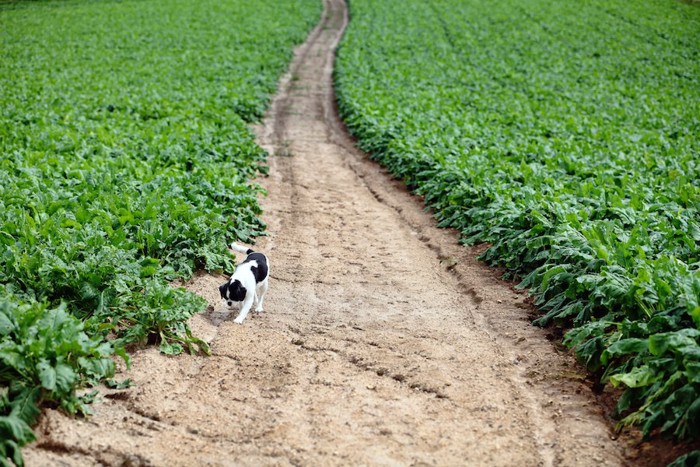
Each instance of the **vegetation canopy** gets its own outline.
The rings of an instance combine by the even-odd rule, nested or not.
[[[461,229],[465,244],[490,243],[482,257],[487,263],[507,268],[507,276],[520,278],[520,287],[529,289],[542,313],[535,323],[542,325],[556,324],[570,328],[564,340],[601,382],[625,389],[616,407],[621,425],[638,424],[646,435],[661,432],[683,439],[700,437],[700,63],[700,8],[675,1],[598,1],[572,2],[545,0],[484,2],[453,0],[352,0],[350,26],[340,47],[335,76],[340,112],[361,146],[424,197],[443,225]]]

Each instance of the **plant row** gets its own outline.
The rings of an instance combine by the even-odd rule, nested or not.
[[[268,0],[97,2],[71,0],[63,1],[7,3],[0,5],[0,267],[0,465],[8,458],[21,465],[20,446],[33,438],[30,428],[42,403],[59,406],[71,413],[87,410],[75,389],[113,377],[115,353],[126,359],[125,345],[158,342],[163,352],[208,351],[206,344],[191,334],[186,319],[206,306],[202,298],[169,284],[176,279],[188,279],[196,269],[232,270],[234,260],[226,246],[233,239],[249,240],[264,231],[257,199],[262,189],[249,181],[264,170],[265,152],[256,145],[248,125],[261,117],[296,44],[301,42],[317,19],[321,8],[316,0],[272,1]]]
[[[483,260],[502,267],[530,291],[542,313],[535,323],[569,328],[564,340],[601,383],[624,389],[615,410],[623,425],[639,425],[646,436],[661,432],[683,439],[700,437],[700,111],[700,8],[679,2],[615,1],[589,0],[574,3],[554,0],[484,2],[453,0],[351,0],[351,23],[338,52],[335,77],[340,112],[362,147],[425,198],[443,226],[460,228],[465,244],[489,243]]]

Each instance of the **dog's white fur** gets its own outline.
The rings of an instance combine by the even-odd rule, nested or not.
[[[249,261],[239,264],[230,279],[229,284],[233,283],[237,279],[247,291],[243,302],[233,302],[239,304],[240,311],[234,322],[241,325],[252,307],[255,306],[255,313],[263,312],[263,305],[265,293],[267,292],[269,283],[269,260],[266,256],[267,261],[268,273],[264,280],[256,284],[256,280],[251,268],[259,266],[256,260]],[[233,250],[242,253],[247,253],[248,249],[233,242],[230,246]],[[227,299],[222,299],[223,305],[228,306]]]

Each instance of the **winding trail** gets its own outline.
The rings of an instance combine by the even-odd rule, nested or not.
[[[475,260],[476,252],[458,245],[458,233],[438,228],[421,203],[353,146],[336,115],[331,79],[334,51],[348,19],[343,0],[326,0],[323,19],[300,49],[258,133],[259,143],[271,152],[269,176],[259,181],[270,193],[262,202],[270,234],[256,246],[270,256],[272,277],[264,314],[251,314],[241,327],[218,307],[217,287],[223,278],[200,274],[186,286],[208,298],[211,310],[191,320],[195,333],[209,341],[214,355],[165,357],[152,348],[136,352],[131,369],[123,373],[134,381],[134,388],[124,391],[102,389],[102,399],[94,404],[94,417],[74,420],[48,410],[39,425],[40,439],[25,451],[28,465],[422,465],[503,465],[534,466],[625,465],[625,447],[612,439],[608,424],[570,355],[558,352],[545,337],[545,332],[530,325],[525,297],[497,278],[497,274]]]

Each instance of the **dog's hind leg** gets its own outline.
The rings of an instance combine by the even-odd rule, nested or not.
[[[264,297],[267,291],[268,287],[268,282],[267,278],[258,285],[258,294],[257,305],[255,310],[258,314],[263,311],[263,305]]]

